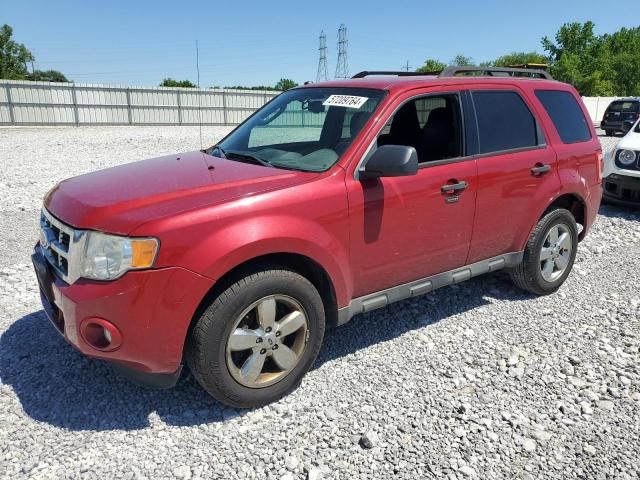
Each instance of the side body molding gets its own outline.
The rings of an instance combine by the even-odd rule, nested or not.
[[[425,294],[442,287],[462,282],[476,276],[506,268],[511,268],[521,264],[525,252],[514,252],[501,255],[449,271],[400,285],[381,291],[368,294],[364,296],[352,299],[348,306],[338,310],[338,325],[345,324],[356,315],[384,307],[391,303]]]

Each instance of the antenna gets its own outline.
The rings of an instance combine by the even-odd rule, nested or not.
[[[198,101],[198,118],[199,128],[200,150],[203,150],[202,131],[201,103],[200,79],[199,60],[199,50],[198,41],[196,38],[196,57],[197,79],[197,85],[198,91],[197,95]]]
[[[346,49],[348,42],[346,36],[346,26],[343,24],[341,24],[338,33],[338,57],[335,75],[335,78],[349,78],[349,71],[347,57],[347,49]]]
[[[319,52],[320,52],[317,75],[316,78],[316,83],[328,80],[327,61],[327,53],[326,38],[326,34],[322,31],[319,38],[320,40]]]

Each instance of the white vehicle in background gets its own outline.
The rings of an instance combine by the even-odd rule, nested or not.
[[[640,207],[640,120],[637,120],[627,133],[616,145],[613,149],[605,154],[603,189],[603,201],[619,205]]]

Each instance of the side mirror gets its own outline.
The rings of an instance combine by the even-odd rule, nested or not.
[[[367,179],[383,177],[392,177],[416,175],[418,168],[418,160],[417,153],[414,147],[399,145],[383,145],[378,148],[359,171],[359,179]]]

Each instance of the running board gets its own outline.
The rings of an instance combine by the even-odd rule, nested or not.
[[[425,294],[442,287],[462,282],[476,276],[506,268],[513,268],[522,262],[524,252],[516,252],[498,256],[446,272],[438,274],[360,297],[352,299],[348,306],[338,310],[338,325],[345,324],[356,315],[384,307],[391,303]]]

